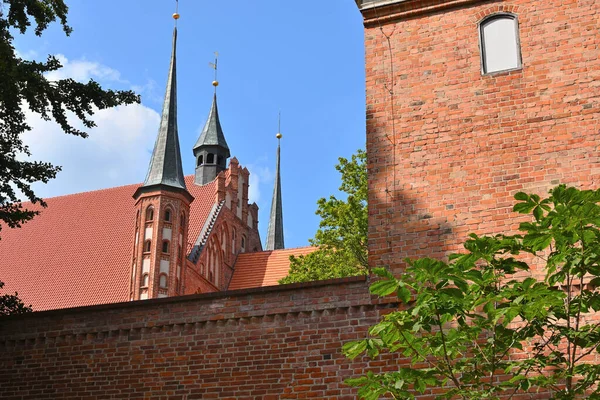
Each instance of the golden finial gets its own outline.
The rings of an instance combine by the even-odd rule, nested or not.
[[[279,139],[281,139],[282,138],[281,129],[280,130],[281,124],[281,113],[279,110],[278,121],[278,133],[276,134],[276,138]]]
[[[215,70],[214,77],[212,84],[215,88],[215,92],[219,83],[217,79],[218,61],[218,52],[214,52],[215,56],[215,61],[208,64]]]
[[[175,14],[174,12],[172,16],[175,21],[176,21],[180,18],[180,14],[178,12],[178,0],[176,0],[176,9]]]

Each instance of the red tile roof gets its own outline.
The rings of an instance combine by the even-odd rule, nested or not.
[[[317,249],[316,247],[303,247],[297,248],[271,251],[267,251],[252,253],[244,253],[239,255],[236,260],[234,273],[230,284],[228,290],[242,289],[266,286],[277,285],[279,280],[287,276],[289,269],[289,259],[290,255],[300,256],[311,253]]]
[[[126,301],[129,295],[130,267],[133,242],[135,213],[133,193],[140,184],[136,184],[46,199],[49,208],[42,210],[41,214],[18,229],[10,229],[4,225],[0,235],[0,279],[6,284],[2,292],[12,293],[17,291],[26,304],[32,304],[34,310],[42,310]],[[186,176],[187,189],[195,198],[191,205],[189,242],[195,241],[213,205],[215,189],[215,182],[202,186],[193,185],[193,176]]]

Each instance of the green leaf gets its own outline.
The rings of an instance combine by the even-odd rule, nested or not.
[[[370,292],[377,295],[382,296],[386,296],[396,291],[399,286],[398,280],[392,279],[394,280],[384,280],[373,283],[370,287]]]

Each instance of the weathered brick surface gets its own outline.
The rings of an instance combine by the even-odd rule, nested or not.
[[[388,265],[400,271],[404,257],[441,256],[460,249],[469,232],[492,234],[514,230],[520,220],[511,212],[515,192],[522,191],[544,194],[559,182],[584,188],[600,185],[600,34],[600,3],[596,0],[432,1],[413,1],[365,12],[368,171],[369,175],[369,252],[371,265]],[[481,76],[478,23],[485,16],[499,11],[512,12],[518,16],[523,68],[512,72]],[[391,55],[386,35],[390,38]]]
[[[112,305],[44,312],[0,319],[0,397],[4,399],[97,399],[101,398],[248,399],[355,398],[354,390],[343,385],[343,379],[362,372],[367,365],[366,360],[349,361],[340,354],[341,344],[348,340],[364,337],[367,327],[375,322],[380,314],[394,305],[377,304],[370,296],[364,278],[352,279],[319,284],[298,285],[283,289],[269,288],[162,299]],[[369,364],[376,371],[394,367],[394,363],[385,359]]]

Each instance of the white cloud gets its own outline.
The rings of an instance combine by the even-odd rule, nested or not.
[[[61,54],[54,55],[61,63],[63,67],[61,69],[47,73],[46,77],[50,80],[54,81],[67,78],[71,78],[79,82],[87,82],[90,78],[99,81],[127,82],[122,80],[119,71],[113,69],[96,62],[94,62],[83,59],[71,61]]]
[[[47,197],[141,182],[145,176],[152,148],[155,140],[160,118],[159,113],[139,103],[95,112],[92,119],[98,126],[91,129],[85,128],[74,114],[68,114],[69,124],[90,134],[87,139],[65,134],[54,121],[45,121],[30,110],[26,110],[27,122],[33,129],[23,135],[23,142],[29,146],[32,160],[46,161],[63,167],[55,179],[46,184],[34,184],[35,193],[42,197]],[[81,59],[72,61],[60,54],[55,56],[61,61],[63,68],[46,74],[48,79],[55,80],[70,78],[83,82],[93,79],[109,86],[111,82],[128,83],[121,78],[120,72],[97,62]]]
[[[62,166],[62,170],[55,179],[46,184],[35,184],[34,189],[39,196],[46,197],[140,182],[145,176],[160,117],[156,111],[142,105],[135,104],[99,111],[92,117],[98,127],[86,131],[91,135],[86,139],[65,134],[56,123],[43,120],[28,110],[26,114],[28,122],[33,130],[24,134],[24,142],[29,145],[33,160],[47,161]],[[81,123],[72,115],[69,119],[74,126],[81,127]]]
[[[161,94],[156,81],[152,79],[147,79],[147,82],[143,85],[133,85],[132,90],[137,93],[140,94],[143,102],[150,102],[156,104],[162,104],[163,100],[163,96]]]
[[[248,195],[250,203],[254,202],[259,203],[261,199],[261,194],[263,190],[267,190],[267,193],[272,193],[275,175],[273,170],[268,167],[258,164],[251,164],[246,166],[250,172],[249,192]]]

